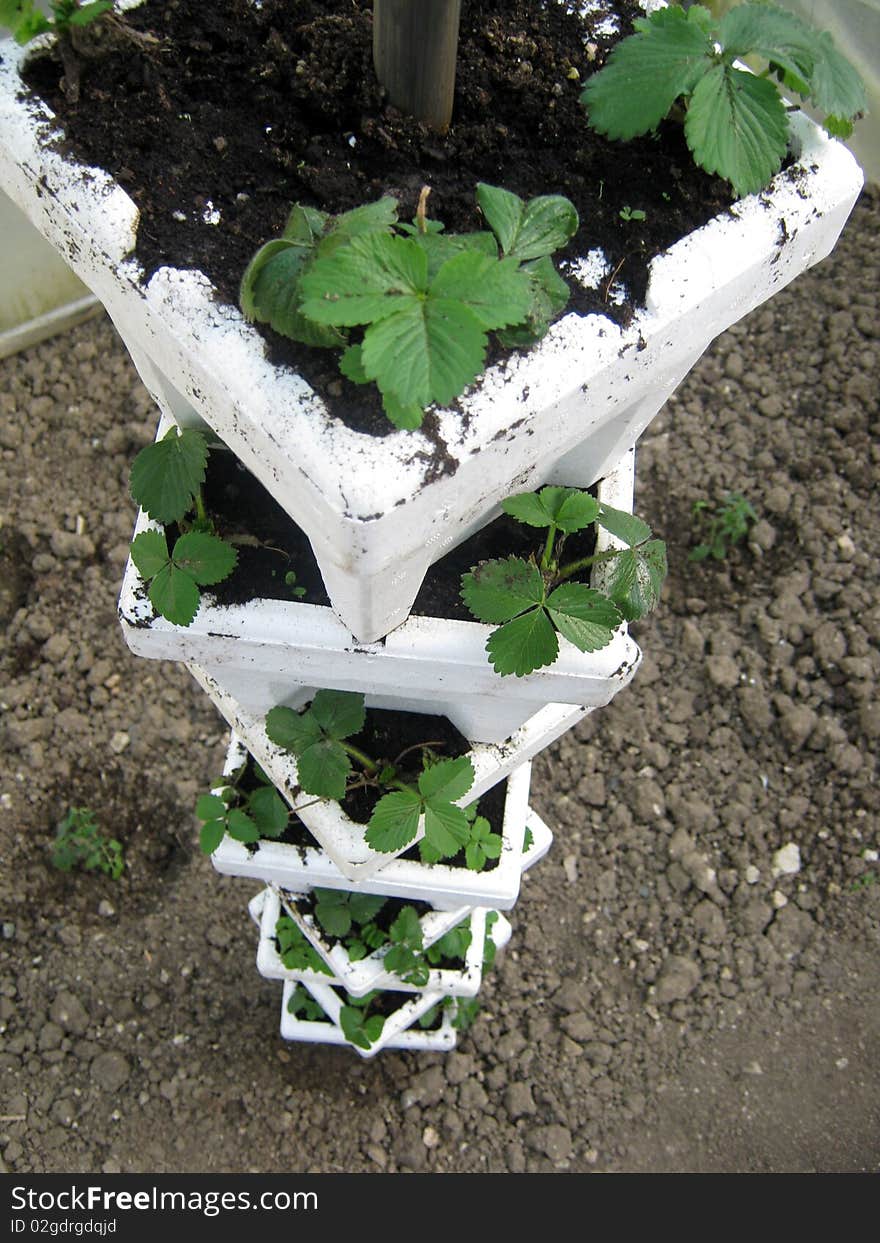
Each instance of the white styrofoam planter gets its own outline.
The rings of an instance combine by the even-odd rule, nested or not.
[[[413,1030],[413,1025],[434,1006],[445,1000],[442,992],[425,992],[403,1002],[399,1009],[386,1018],[381,1036],[368,1051],[351,1045],[339,1026],[339,1015],[343,1002],[332,984],[303,981],[303,985],[324,1010],[331,1024],[297,1019],[287,1011],[287,1003],[298,982],[292,979],[285,982],[282,1003],[281,1034],[284,1039],[317,1043],[343,1044],[353,1048],[362,1057],[371,1058],[385,1048],[396,1048],[445,1051],[454,1047],[457,1033],[452,1026],[450,1012],[444,1013],[440,1027],[433,1031]],[[497,950],[502,950],[511,937],[510,923],[500,914],[491,934]]]
[[[193,623],[183,628],[155,615],[138,571],[129,557],[119,602],[119,616],[128,647],[139,656],[192,662],[220,684],[245,709],[260,717],[278,703],[297,708],[313,695],[312,687],[368,692],[372,706],[443,714],[472,741],[502,742],[546,703],[570,703],[593,708],[605,705],[632,679],[642,654],[623,624],[610,644],[598,652],[584,653],[560,635],[560,654],[553,665],[525,677],[501,677],[493,671],[485,649],[492,627],[478,622],[411,616],[380,643],[359,644],[329,607],[262,598],[236,606],[215,606],[208,592]],[[632,512],[635,455],[629,450],[603,479],[597,495],[605,505]],[[140,511],[134,534],[162,529]],[[599,529],[597,551],[621,545],[615,537]],[[172,422],[163,417],[157,433],[161,439]]]
[[[325,851],[317,847],[300,847],[264,839],[251,850],[227,835],[211,857],[216,870],[222,874],[245,877],[273,884],[288,891],[303,892],[313,888],[356,889],[360,892],[427,902],[437,909],[456,910],[464,906],[486,906],[507,911],[515,904],[523,873],[546,854],[552,842],[551,832],[530,806],[525,808],[522,821],[517,814],[517,829],[508,828],[506,806],[502,854],[497,867],[479,873],[444,863],[425,864],[415,860],[395,858],[376,873],[352,883]],[[233,733],[223,775],[234,773],[246,759],[246,748]],[[528,850],[521,851],[526,828],[531,828],[533,840]]]
[[[365,841],[366,824],[352,822],[337,801],[316,798],[299,789],[296,758],[269,740],[264,718],[245,712],[217,682],[190,665],[191,672],[281,794],[344,875],[353,880],[361,880],[386,867],[398,855],[403,853],[424,836],[424,816],[420,821],[416,837],[396,852],[376,852]],[[473,744],[467,753],[474,769],[474,781],[467,794],[457,801],[462,807],[474,802],[505,777],[509,777],[505,821],[515,833],[515,824],[523,819],[527,803],[530,766],[527,762],[585,715],[585,710],[565,705],[548,705],[502,744]],[[502,866],[514,848],[511,844],[502,851]]]
[[[461,969],[431,969],[427,983],[422,986],[407,983],[383,968],[385,949],[378,950],[363,960],[352,962],[342,944],[329,945],[312,917],[301,912],[297,904],[297,896],[269,887],[262,906],[261,931],[257,954],[257,969],[262,976],[271,979],[294,979],[341,985],[351,996],[361,997],[374,989],[413,993],[438,992],[448,996],[471,997],[478,993],[481,981],[487,908],[460,908],[456,912],[428,911],[421,918],[425,949],[464,920],[471,918],[472,941]],[[332,976],[317,972],[294,970],[284,966],[276,944],[276,924],[281,914],[289,915],[332,972]]]
[[[221,305],[203,273],[161,268],[144,287],[132,255],[138,215],[134,202],[106,173],[65,160],[52,142],[52,113],[22,92],[17,68],[25,52],[9,47],[0,66],[0,185],[104,302],[154,398],[181,423],[208,422],[309,536],[335,611],[362,643],[387,634],[407,616],[428,565],[493,516],[503,496],[550,480],[587,486],[601,476],[636,439],[713,338],[831,250],[861,188],[862,174],[850,153],[801,114],[791,117],[796,166],[777,176],[766,190],[742,200],[654,260],[645,309],[623,330],[602,316],[563,316],[537,349],[492,368],[459,402],[466,414],[441,410],[437,426],[455,470],[433,469],[434,444],[421,432],[399,432],[377,439],[350,430],[334,419],[301,376],[267,361],[263,340],[234,307]]]

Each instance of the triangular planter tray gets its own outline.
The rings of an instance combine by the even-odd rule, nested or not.
[[[593,708],[606,705],[632,679],[642,654],[623,624],[605,649],[585,654],[560,635],[560,653],[554,665],[525,677],[501,677],[492,670],[485,647],[493,627],[475,622],[412,616],[380,643],[361,645],[328,607],[262,598],[238,606],[214,606],[208,593],[192,625],[179,627],[155,615],[139,573],[129,558],[119,601],[119,615],[128,647],[138,656],[194,662],[226,689],[244,709],[262,717],[275,704],[301,707],[315,686],[370,693],[376,706],[445,714],[471,741],[502,742],[546,703],[569,703]],[[632,512],[635,455],[629,450],[601,481],[598,498],[608,506]],[[162,529],[141,511],[134,533]],[[602,529],[596,542],[599,552],[621,543]],[[163,417],[158,432],[160,438],[172,423]],[[601,565],[593,575],[594,585],[601,586]]]
[[[191,665],[190,671],[283,797],[345,876],[352,880],[361,880],[387,867],[390,862],[420,840],[425,830],[422,817],[416,837],[396,853],[375,852],[365,842],[365,825],[352,822],[335,801],[315,798],[300,791],[295,757],[269,741],[263,718],[244,711],[219,683]],[[567,705],[550,705],[532,717],[502,745],[474,743],[468,753],[475,772],[474,784],[458,804],[465,806],[473,802],[504,778],[509,777],[505,823],[523,819],[528,798],[529,760],[584,716],[585,710]],[[505,846],[498,872],[517,847],[505,830]]]
[[[403,1048],[425,1050],[448,1050],[454,1046],[457,1033],[451,1024],[451,1015],[445,1014],[437,1031],[413,1030],[413,1025],[435,1005],[445,1000],[442,992],[422,993],[402,1003],[399,1009],[386,1018],[382,1035],[368,1051],[349,1044],[339,1025],[339,1014],[343,1003],[332,984],[303,981],[303,985],[320,1005],[331,1020],[330,1024],[298,1020],[287,1011],[287,1003],[297,984],[295,978],[285,982],[282,1003],[281,1034],[284,1039],[319,1043],[342,1044],[352,1048],[362,1057],[370,1058],[386,1048]],[[500,914],[491,934],[499,951],[508,943],[512,930],[508,921]]]
[[[554,479],[586,486],[595,481],[630,447],[713,338],[831,250],[862,186],[862,174],[851,154],[798,112],[791,119],[796,164],[761,193],[745,198],[654,260],[645,308],[624,331],[603,316],[563,316],[537,349],[493,368],[460,401],[464,413],[440,411],[437,422],[451,470],[437,471],[432,442],[419,431],[373,438],[350,430],[333,418],[301,376],[267,362],[263,341],[237,310],[215,301],[209,280],[199,272],[159,269],[145,288],[132,255],[138,212],[132,200],[106,173],[69,162],[54,148],[52,112],[23,92],[17,68],[25,53],[8,42],[0,66],[0,185],[103,301],[152,394],[180,423],[208,422],[309,535],[335,610],[361,642],[378,640],[406,618],[428,565],[494,515],[503,496]]]
[[[460,907],[485,906],[508,910],[515,904],[523,873],[546,854],[552,842],[552,833],[531,807],[527,807],[515,833],[505,834],[512,842],[509,865],[504,852],[498,867],[479,873],[442,863],[426,864],[413,860],[394,859],[374,874],[353,884],[324,850],[317,847],[301,847],[263,840],[252,850],[226,836],[211,857],[215,869],[222,874],[252,878],[293,892],[303,892],[313,888],[356,889],[360,892],[427,902],[437,909],[457,911]],[[223,774],[234,773],[247,758],[247,748],[233,733]],[[515,846],[523,841],[526,827],[532,830],[532,842],[528,850],[516,857]]]
[[[375,989],[407,993],[438,992],[448,996],[473,997],[478,993],[481,982],[487,907],[461,908],[456,911],[430,911],[420,917],[426,949],[465,919],[471,918],[472,941],[461,969],[432,969],[427,984],[420,986],[405,983],[398,976],[383,969],[383,951],[377,951],[360,961],[352,962],[343,946],[328,944],[311,916],[303,915],[297,904],[298,895],[268,887],[262,907],[260,937],[257,954],[257,969],[265,979],[289,979],[341,985],[351,996],[360,997]],[[275,930],[278,919],[283,914],[289,914],[334,975],[290,969],[284,966],[275,942]]]

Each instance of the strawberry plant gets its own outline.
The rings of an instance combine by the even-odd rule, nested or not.
[[[446,235],[442,224],[426,217],[427,187],[423,190],[414,222],[399,222],[397,201],[389,196],[335,217],[295,204],[282,237],[266,243],[253,257],[241,281],[240,304],[244,314],[306,345],[341,349],[340,370],[354,384],[377,384],[387,417],[399,428],[419,428],[427,405],[449,405],[483,370],[490,330],[507,346],[529,346],[541,339],[568,301],[569,290],[549,257],[575,234],[579,220],[573,205],[561,196],[541,196],[526,202],[508,191],[482,183],[477,188],[477,202],[490,230]]]
[[[131,549],[132,560],[147,584],[149,599],[156,612],[175,624],[188,626],[194,619],[201,603],[200,587],[217,584],[231,574],[237,562],[237,549],[216,535],[205,509],[202,493],[209,449],[207,438],[195,429],[179,430],[172,426],[163,438],[141,450],[132,464],[130,482],[131,495],[153,520],[164,525],[175,524],[181,532],[170,551],[165,531],[144,531],[134,539]]]
[[[0,27],[7,27],[18,43],[25,44],[40,34],[53,31],[60,37],[67,37],[72,29],[87,26],[113,8],[113,0],[93,0],[84,4],[77,0],[50,0],[48,17],[32,0],[0,0]]]
[[[716,560],[723,560],[735,545],[747,537],[750,525],[757,521],[758,515],[748,500],[739,493],[730,493],[723,502],[713,507],[710,501],[698,500],[693,504],[693,514],[703,538],[689,553],[689,560],[700,561],[710,557]]]
[[[728,180],[740,197],[763,188],[781,167],[789,142],[788,109],[777,84],[807,100],[825,115],[824,126],[831,136],[846,137],[866,105],[864,84],[826,32],[816,31],[798,17],[774,4],[744,3],[717,20],[705,6],[694,4],[686,11],[674,4],[635,21],[635,33],[615,45],[605,66],[589,78],[581,97],[592,128],[612,139],[627,140],[653,131],[667,115],[683,112],[685,139],[697,165]],[[758,57],[767,66],[762,74],[753,74],[735,62],[746,56]]]
[[[333,972],[307,939],[293,919],[283,914],[276,922],[275,934],[280,958],[286,969],[301,971],[311,971],[332,976]]]
[[[119,879],[124,869],[123,849],[120,842],[101,833],[92,811],[88,808],[71,807],[58,825],[52,849],[51,862],[57,870],[68,872],[79,866],[86,871],[100,871],[114,879]]]
[[[261,838],[276,838],[282,835],[288,824],[290,813],[286,805],[261,769],[255,764],[252,771],[258,783],[253,790],[244,793],[238,786],[248,767],[244,764],[234,776],[220,778],[216,784],[220,794],[209,793],[200,796],[196,804],[196,815],[203,823],[200,835],[200,849],[207,854],[212,854],[218,847],[226,834],[235,840],[245,844],[257,842]]]
[[[416,838],[423,816],[426,838],[442,859],[455,855],[470,839],[470,827],[465,811],[456,804],[472,786],[475,772],[468,756],[440,760],[427,742],[416,746],[422,757],[422,771],[412,779],[400,765],[411,748],[395,757],[373,759],[348,740],[363,729],[366,717],[363,694],[321,689],[306,709],[300,713],[281,705],[271,709],[266,718],[266,731],[271,741],[296,757],[299,784],[305,793],[340,801],[353,788],[371,787],[383,793],[372,812],[364,838],[376,852],[397,853]]]
[[[496,673],[524,676],[555,662],[559,651],[558,633],[584,652],[594,652],[608,645],[622,620],[634,621],[655,608],[666,573],[666,550],[663,541],[652,538],[651,529],[642,519],[599,502],[588,493],[566,487],[548,486],[535,493],[512,495],[501,503],[506,514],[527,525],[547,530],[542,549],[525,558],[513,556],[486,561],[462,576],[461,597],[477,621],[500,625],[490,634],[486,648]],[[594,525],[605,529],[626,545],[564,563],[562,556],[567,537]],[[598,563],[605,563],[604,592],[572,580],[573,575]]]

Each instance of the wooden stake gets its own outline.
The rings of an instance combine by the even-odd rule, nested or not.
[[[451,122],[455,76],[461,0],[374,0],[373,33],[373,58],[377,75],[394,105],[440,132],[445,132]]]

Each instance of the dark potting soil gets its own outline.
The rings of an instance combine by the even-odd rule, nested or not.
[[[234,575],[209,589],[217,606],[232,606],[260,598],[296,601],[325,606],[330,603],[308,538],[252,474],[229,452],[214,449],[210,454],[204,487],[205,505],[220,535],[235,545],[239,556]],[[461,576],[482,561],[509,556],[527,557],[542,550],[543,534],[503,514],[430,567],[411,611],[416,615],[473,621],[460,596]],[[590,555],[596,541],[592,528],[569,537],[565,543],[565,560],[573,560]],[[296,583],[289,587],[284,580],[292,571]],[[294,587],[303,587],[305,595],[294,595]],[[175,532],[169,532],[172,545]]]
[[[386,102],[372,68],[370,0],[214,0],[151,0],[126,15],[132,26],[159,38],[151,50],[126,46],[84,63],[80,101],[71,105],[60,88],[61,64],[47,56],[33,59],[26,83],[54,109],[63,128],[65,147],[84,162],[105,167],[128,191],[141,213],[136,252],[147,279],[160,265],[200,269],[211,278],[222,300],[236,305],[241,275],[257,247],[282,232],[291,204],[298,201],[336,213],[390,193],[399,199],[402,219],[413,216],[421,186],[432,186],[431,212],[454,231],[481,227],[473,196],[478,180],[502,185],[525,197],[560,192],[576,203],[582,224],[562,257],[576,258],[600,247],[628,296],[621,307],[609,303],[607,287],[589,291],[573,284],[570,308],[580,313],[601,312],[625,323],[644,299],[650,259],[731,204],[730,187],[693,166],[679,125],[663,124],[655,135],[625,144],[609,143],[590,130],[577,98],[588,75],[602,66],[617,36],[602,33],[603,15],[564,0],[492,0],[463,4],[453,124],[443,136],[404,116]],[[392,430],[371,388],[354,387],[339,374],[334,352],[307,349],[266,332],[271,358],[296,367],[347,425],[379,435]],[[625,35],[642,11],[632,0],[609,0]],[[623,222],[619,213],[626,207],[646,213],[644,220]]]

